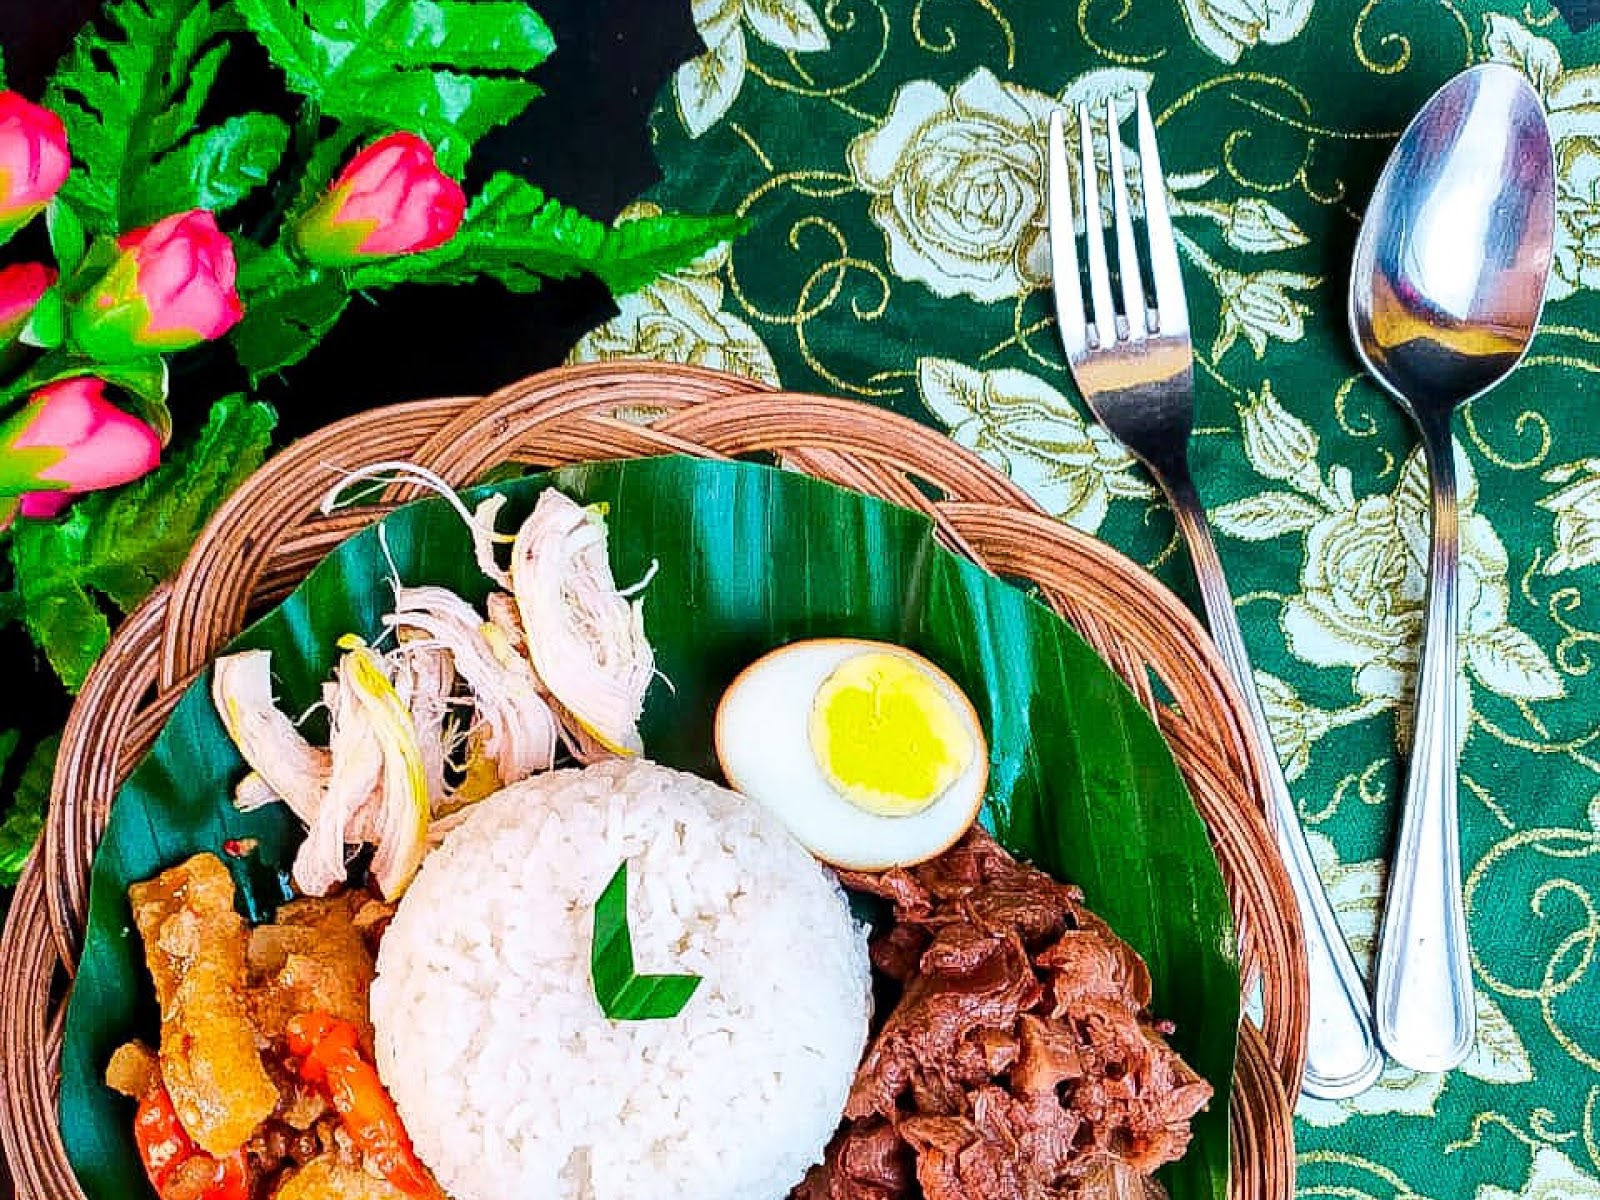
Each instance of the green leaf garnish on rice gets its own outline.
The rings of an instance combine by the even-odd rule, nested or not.
[[[591,975],[596,997],[605,1015],[611,1020],[651,1020],[677,1017],[702,981],[699,976],[688,974],[643,975],[636,972],[627,917],[627,860],[622,861],[595,904],[593,924],[594,931],[591,953]]]

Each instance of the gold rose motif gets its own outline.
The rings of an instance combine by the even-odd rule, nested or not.
[[[1302,229],[1283,211],[1266,200],[1253,196],[1227,201],[1181,198],[1181,193],[1205,186],[1217,178],[1214,170],[1185,174],[1169,180],[1172,212],[1176,215],[1196,215],[1210,220],[1218,225],[1228,245],[1246,254],[1269,254],[1291,250],[1307,244],[1309,239]]]
[[[897,91],[890,114],[880,125],[851,141],[847,156],[857,185],[871,194],[870,216],[884,235],[891,268],[899,277],[924,283],[939,297],[966,295],[985,303],[1012,298],[1049,279],[1045,192],[1044,137],[1051,109],[1088,104],[1096,138],[1104,138],[1105,100],[1116,99],[1120,113],[1130,112],[1133,92],[1149,85],[1149,73],[1117,67],[1092,71],[1076,78],[1057,98],[999,80],[989,69],[980,67],[950,92],[925,79],[907,83]]]
[[[1557,217],[1560,228],[1555,253],[1551,292],[1552,298],[1560,299],[1581,288],[1592,289],[1600,286],[1600,140],[1569,137],[1556,142],[1557,196]]]
[[[1393,496],[1370,496],[1359,501],[1352,509],[1325,514],[1307,534],[1301,596],[1289,600],[1284,616],[1290,647],[1297,656],[1319,665],[1357,667],[1356,688],[1364,694],[1398,696],[1402,677],[1409,675],[1416,662],[1416,636],[1420,624],[1425,568],[1399,535],[1399,519]]]
[[[1245,197],[1225,207],[1224,234],[1228,243],[1237,249],[1250,253],[1269,253],[1291,249],[1307,244],[1309,240],[1303,231],[1279,208],[1257,197]]]
[[[1279,45],[1289,42],[1303,30],[1311,14],[1313,0],[1184,0],[1183,11],[1194,39],[1214,56],[1228,63],[1236,63],[1245,50],[1260,44]]]
[[[914,81],[900,88],[885,123],[852,141],[847,156],[857,184],[872,194],[870,216],[885,236],[891,268],[898,276],[924,283],[942,298],[962,294],[984,302],[1004,300],[1048,280],[1048,247],[1044,210],[1044,130],[1055,101],[1047,95],[1001,82],[983,67],[948,94],[930,81]]]
[[[826,51],[831,44],[823,23],[807,0],[695,0],[692,9],[693,19],[707,48],[705,53],[679,66],[673,82],[680,117],[692,137],[699,137],[720,120],[736,100],[745,82],[748,53],[746,30],[761,42],[788,53]]]
[[[1535,1151],[1530,1164],[1528,1177],[1521,1189],[1515,1192],[1493,1185],[1485,1185],[1478,1189],[1474,1200],[1600,1200],[1600,1181],[1581,1171],[1568,1157],[1552,1146],[1543,1146]]]
[[[1307,837],[1339,923],[1359,964],[1366,970],[1374,958],[1377,940],[1378,915],[1385,884],[1385,862],[1378,860],[1339,863],[1332,840],[1313,831]],[[1452,1076],[1414,1072],[1390,1062],[1374,1087],[1350,1100],[1330,1101],[1302,1097],[1296,1107],[1297,1118],[1323,1128],[1337,1126],[1354,1116],[1385,1114],[1431,1117]],[[1500,1007],[1480,989],[1474,989],[1477,1035],[1473,1051],[1460,1067],[1461,1074],[1492,1084],[1526,1083],[1533,1078],[1533,1066],[1525,1045]]]
[[[1219,360],[1242,334],[1259,358],[1263,357],[1272,338],[1287,342],[1300,341],[1304,333],[1304,318],[1310,311],[1309,306],[1291,295],[1291,291],[1307,290],[1320,285],[1320,278],[1286,271],[1268,270],[1247,275],[1223,268],[1213,276],[1221,297],[1221,326],[1212,347],[1212,357]]]
[[[1086,422],[1059,391],[1028,373],[1011,368],[984,372],[948,359],[922,358],[917,365],[919,391],[925,404],[948,426],[951,437],[1006,472],[1050,513],[1086,532],[1098,532],[1113,499],[1150,497],[1154,490],[1137,475],[1133,459],[1097,424]]]
[[[1312,747],[1333,725],[1332,714],[1306,703],[1286,680],[1258,670],[1255,674],[1257,686],[1273,737],[1274,747],[1284,770],[1285,778],[1291,782],[1303,775],[1309,765]]]
[[[1557,492],[1538,500],[1538,506],[1555,514],[1555,531],[1556,550],[1543,566],[1544,573],[1551,574],[1577,570],[1600,563],[1600,459],[1589,459],[1552,468],[1540,477],[1544,482],[1562,485]]]
[[[618,315],[581,338],[569,355],[568,362],[590,362],[617,359],[646,359],[701,366],[733,372],[777,386],[779,382],[772,354],[747,322],[721,308],[725,289],[720,275],[730,252],[724,244],[677,273],[661,277],[642,290],[617,299]],[[653,205],[634,204],[622,213],[619,222],[658,211]]]
[[[1393,493],[1355,497],[1349,469],[1337,465],[1323,476],[1318,459],[1320,443],[1314,429],[1279,404],[1268,383],[1241,407],[1245,455],[1257,472],[1294,490],[1270,490],[1220,506],[1211,516],[1219,531],[1245,541],[1265,541],[1298,533],[1306,539],[1300,593],[1286,601],[1282,621],[1289,649],[1300,659],[1320,666],[1352,668],[1355,691],[1366,700],[1392,704],[1401,700],[1415,672],[1428,560],[1429,501],[1421,456],[1414,451],[1403,466]],[[1461,492],[1460,633],[1463,658],[1479,681],[1495,693],[1518,700],[1553,699],[1565,694],[1563,680],[1534,640],[1510,624],[1507,552],[1487,519],[1475,511],[1478,480],[1457,446],[1456,460]],[[1466,680],[1460,677],[1462,712],[1470,711]]]
[[[1318,458],[1320,440],[1310,426],[1292,415],[1275,396],[1270,380],[1265,380],[1259,391],[1250,396],[1242,414],[1242,432],[1247,456],[1258,471],[1270,478],[1293,485],[1300,491],[1315,495],[1323,488]]]
[[[1394,494],[1367,496],[1344,507],[1331,507],[1307,532],[1300,594],[1286,603],[1283,622],[1291,652],[1316,665],[1353,667],[1355,689],[1364,696],[1400,701],[1414,671],[1426,578],[1428,509],[1421,457],[1414,452],[1406,461]],[[1473,509],[1477,491],[1476,477],[1458,447],[1456,452],[1461,488],[1460,636],[1463,659],[1481,683],[1498,694],[1517,699],[1551,699],[1564,695],[1564,685],[1542,649],[1527,635],[1508,623],[1507,553],[1489,522]],[[1463,675],[1462,712],[1471,711]]]

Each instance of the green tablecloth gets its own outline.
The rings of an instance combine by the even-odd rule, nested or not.
[[[1456,423],[1465,486],[1462,692],[1471,698],[1462,763],[1464,850],[1478,1000],[1479,1046],[1449,1078],[1389,1070],[1377,1088],[1349,1104],[1302,1102],[1298,1114],[1302,1197],[1600,1198],[1600,613],[1600,333],[1600,40],[1574,35],[1541,0],[1499,8],[1439,0],[700,0],[695,16],[711,52],[682,68],[654,118],[666,206],[746,213],[752,228],[735,247],[622,302],[620,316],[582,341],[576,358],[645,356],[700,363],[883,405],[936,425],[1006,470],[1060,517],[1146,563],[1187,596],[1193,589],[1171,520],[1141,472],[1089,420],[1064,368],[1046,288],[1042,144],[1052,106],[1150,88],[1184,252],[1199,366],[1194,469],[1209,503],[1286,769],[1345,928],[1368,960],[1397,795],[1425,572],[1425,490],[1412,432],[1392,403],[1360,376],[1345,337],[1343,286],[1359,214],[1393,137],[1436,85],[1470,61],[1499,57],[1525,69],[1547,101],[1557,135],[1561,237],[1545,327],[1524,370]]]

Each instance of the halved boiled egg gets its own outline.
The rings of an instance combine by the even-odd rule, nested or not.
[[[776,813],[798,840],[822,860],[844,869],[874,870],[924,861],[946,850],[971,826],[981,805],[987,780],[988,756],[983,731],[974,708],[955,682],[934,664],[900,646],[864,640],[824,639],[796,643],[769,653],[746,668],[724,694],[715,717],[715,746],[728,783]]]

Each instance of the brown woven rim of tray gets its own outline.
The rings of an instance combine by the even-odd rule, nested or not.
[[[505,460],[539,466],[674,453],[708,456],[772,455],[785,465],[928,513],[942,541],[1000,575],[1033,581],[1047,601],[1079,630],[1155,713],[1213,837],[1236,918],[1246,980],[1262,982],[1262,1023],[1243,1022],[1232,1105],[1233,1200],[1291,1200],[1295,1174],[1290,1110],[1303,1070],[1308,1005],[1303,946],[1291,892],[1264,816],[1261,761],[1236,694],[1209,640],[1187,609],[1147,573],[1109,548],[1054,521],[1004,476],[932,429],[856,402],[772,391],[749,380],[697,368],[641,363],[562,368],[529,378],[488,397],[427,400],[364,412],[292,444],[252,477],[208,526],[179,572],[125,622],[80,694],[64,733],[44,840],[23,874],[0,945],[0,1144],[20,1197],[81,1198],[62,1148],[56,1118],[62,1018],[87,910],[89,866],[115,790],[150,745],[185,686],[250,616],[283,596],[337,543],[416,492],[392,486],[381,505],[321,517],[316,506],[339,469],[404,458],[463,486]],[[1172,700],[1155,702],[1152,676]]]

